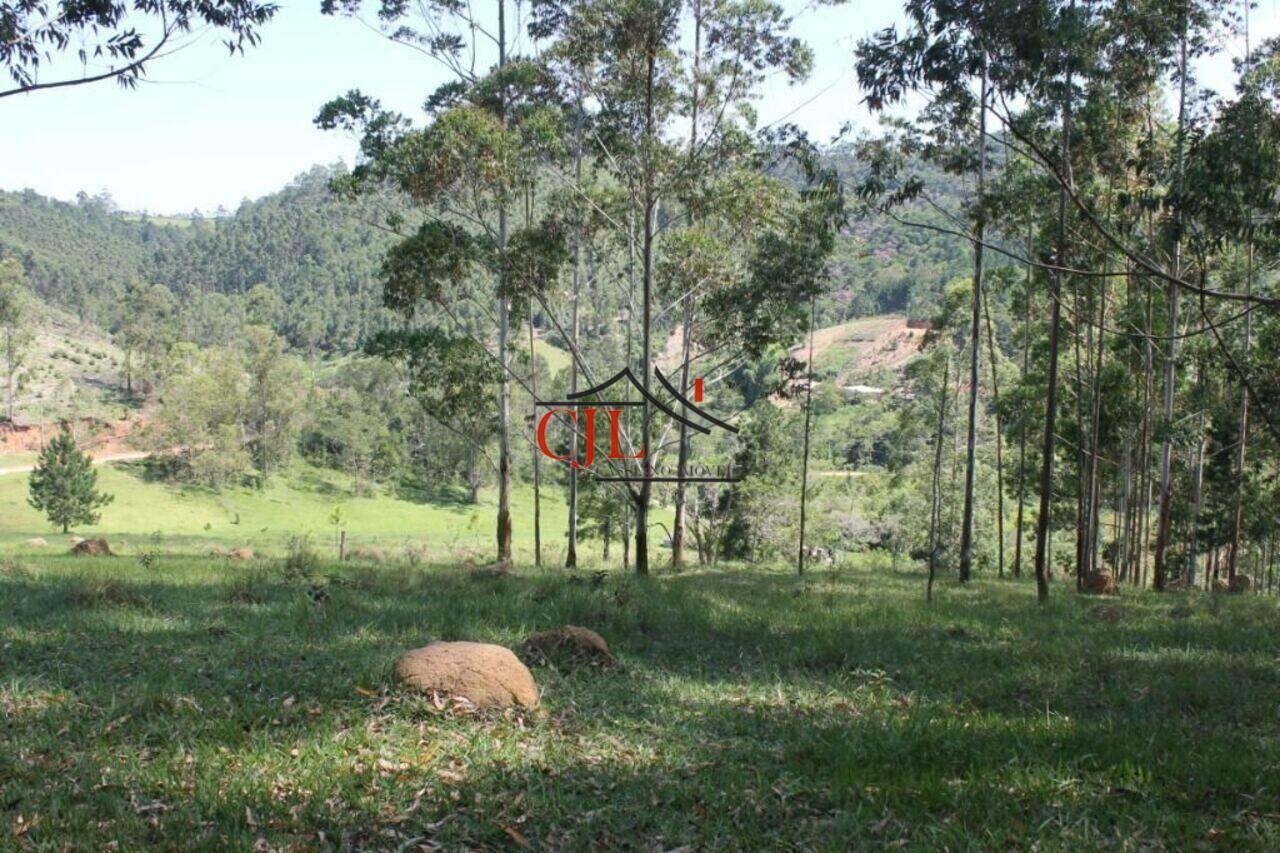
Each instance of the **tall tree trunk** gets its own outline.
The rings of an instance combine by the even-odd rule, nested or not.
[[[510,562],[512,558],[512,525],[510,505],[511,477],[510,434],[510,300],[507,294],[505,257],[508,231],[508,213],[505,189],[501,194],[498,207],[499,293],[497,304],[499,329],[498,342],[500,369],[499,394],[499,416],[498,503],[496,533],[498,562]],[[498,0],[498,33],[499,69],[506,66],[506,19],[505,0]],[[499,110],[503,128],[507,125],[505,88],[500,93]]]
[[[977,179],[977,210],[975,218],[975,227],[973,287],[970,332],[969,393],[963,516],[961,535],[959,577],[961,583],[969,582],[972,574],[973,554],[973,534],[976,468],[977,416],[981,342],[982,290],[985,214],[983,207],[985,190],[986,142],[985,138],[987,85],[985,59],[980,84],[978,140],[979,161]]]
[[[799,513],[799,541],[797,559],[797,573],[804,575],[806,541],[805,541],[808,488],[808,476],[810,452],[810,440],[812,413],[812,393],[814,381],[814,342],[816,327],[816,295],[811,295],[808,363],[807,367],[808,379],[806,390],[806,400],[803,442],[802,473]]]
[[[634,215],[630,207],[627,212],[627,302],[627,316],[625,353],[626,363],[629,367],[634,365],[633,339],[634,335],[633,323],[635,315],[635,249],[636,241]],[[636,503],[639,498],[639,490],[631,488],[629,484],[623,484],[627,489],[626,496],[630,499],[624,505],[621,540],[623,548],[623,572],[629,572],[631,567],[631,545],[632,521]],[[630,403],[633,391],[631,383],[627,383],[625,398]]]
[[[1249,398],[1247,389],[1241,388],[1240,398],[1237,451],[1235,462],[1236,474],[1231,547],[1228,562],[1228,580],[1234,579],[1237,569],[1238,555],[1241,545],[1243,522],[1245,467],[1247,455],[1249,412]],[[1246,278],[1245,289],[1247,294],[1252,292],[1254,249],[1252,235],[1250,235],[1247,245]],[[1252,313],[1245,315],[1244,340],[1244,359],[1248,360],[1251,344],[1251,329]]]
[[[1101,523],[1100,448],[1101,412],[1101,373],[1104,356],[1107,297],[1107,281],[1104,277],[1099,284],[1099,319],[1096,331],[1096,347],[1094,351],[1093,382],[1091,409],[1088,513],[1086,573],[1097,568]]]
[[[1025,472],[1025,460],[1027,441],[1027,432],[1025,428],[1019,430],[1018,478],[1018,486],[1015,549],[1013,572],[1015,577],[1021,577],[1022,569],[1022,555],[1024,536],[1024,515],[1026,479]],[[1032,267],[1028,263],[1026,273],[1026,288],[1020,381],[1024,381],[1028,370],[1030,342],[1030,322],[1032,310]],[[1028,223],[1027,251],[1026,256],[1031,259],[1033,250],[1032,226]]]
[[[580,302],[582,279],[582,228],[580,222],[574,233],[573,258],[571,325],[572,346],[575,353],[579,352],[580,318]],[[571,465],[568,472],[568,506],[566,568],[573,569],[577,567],[577,542],[579,482],[577,468]],[[574,160],[575,184],[580,190],[582,179],[582,129],[584,105],[580,89],[577,99],[577,112],[574,135],[575,143]],[[570,361],[570,398],[579,391],[579,369],[576,357]],[[607,559],[608,540],[606,535],[605,559]],[[576,447],[577,437],[574,433],[571,438]]]
[[[643,367],[642,387],[645,397],[642,408],[642,480],[636,501],[635,570],[638,575],[649,575],[648,530],[648,512],[651,501],[654,464],[652,450],[653,407],[650,401],[652,370],[651,360],[652,310],[652,290],[655,256],[657,200],[654,185],[654,167],[650,154],[646,153],[643,195],[642,303],[641,356]],[[646,81],[645,140],[652,141],[654,137],[654,89],[656,81],[656,49],[651,45],[647,58]]]
[[[1005,573],[1005,515],[1003,453],[1003,425],[1000,410],[1000,398],[998,374],[998,361],[990,310],[990,298],[984,298],[983,307],[985,318],[991,374],[993,403],[995,410],[997,492],[997,535],[998,557],[998,576],[1003,578]]]
[[[1199,519],[1202,508],[1204,435],[1205,425],[1205,411],[1202,403],[1198,419],[1197,442],[1194,460],[1192,491],[1192,513],[1186,569],[1188,586],[1194,586],[1199,549]],[[1202,401],[1205,380],[1203,363],[1197,358],[1197,380],[1200,387]],[[1215,548],[1215,568],[1217,552]]]
[[[1078,281],[1072,292],[1073,309],[1072,328],[1073,366],[1072,376],[1076,414],[1079,436],[1074,448],[1076,460],[1075,578],[1078,590],[1083,590],[1087,559],[1087,532],[1088,522],[1087,489],[1090,477],[1088,463],[1086,423],[1086,400],[1084,390],[1085,363],[1081,353],[1081,327],[1091,331],[1086,323],[1080,296],[1081,285]],[[1091,357],[1092,349],[1090,345],[1088,351]]]
[[[684,480],[689,460],[689,438],[687,425],[682,422],[679,427],[679,436],[677,469],[678,481],[676,485],[673,525],[671,540],[672,549],[671,562],[673,568],[683,565],[685,561],[686,508],[687,494]],[[689,383],[691,350],[690,339],[692,327],[692,303],[690,297],[687,293],[684,299],[682,327],[682,362],[680,378],[681,397],[687,397]]]
[[[1140,478],[1139,489],[1138,547],[1135,554],[1137,560],[1134,576],[1135,585],[1141,588],[1146,586],[1150,547],[1150,514],[1152,499],[1151,454],[1151,425],[1152,403],[1154,399],[1154,373],[1155,367],[1153,337],[1154,321],[1154,309],[1152,285],[1149,279],[1145,279],[1144,340],[1144,383],[1138,470]]]
[[[1132,512],[1133,482],[1132,461],[1133,451],[1131,442],[1127,438],[1123,445],[1122,486],[1119,510],[1120,524],[1116,566],[1118,583],[1127,580],[1130,567],[1130,549],[1132,541]]]
[[[535,440],[531,442],[534,480],[534,544],[535,566],[540,568],[542,564],[541,538],[540,461],[541,454]],[[537,398],[537,364],[535,354],[535,342],[533,322],[533,299],[529,296],[528,313],[528,320],[531,370],[530,375],[530,389],[535,401]]]
[[[1045,418],[1040,476],[1040,495],[1035,560],[1038,600],[1043,603],[1048,597],[1048,580],[1054,462],[1056,443],[1056,429],[1061,313],[1062,267],[1066,266],[1067,244],[1066,214],[1067,210],[1067,187],[1060,185],[1059,192],[1057,222],[1057,242],[1055,264],[1060,269],[1055,269],[1050,278],[1050,292],[1051,306]],[[1066,78],[1061,148],[1063,176],[1064,181],[1073,181],[1070,157],[1072,104],[1071,97],[1071,75],[1069,71]]]
[[[1164,591],[1167,579],[1167,552],[1170,534],[1171,492],[1171,472],[1173,405],[1176,381],[1177,336],[1179,291],[1177,280],[1181,274],[1181,213],[1175,209],[1173,260],[1173,268],[1168,290],[1169,308],[1169,334],[1165,365],[1162,415],[1164,423],[1160,457],[1160,490],[1155,559],[1155,590]],[[1185,112],[1187,81],[1187,20],[1183,19],[1179,51],[1179,99],[1176,146],[1175,181],[1180,189],[1185,131]]]
[[[686,484],[684,480],[689,458],[689,431],[686,424],[681,423],[679,429],[677,481],[675,489],[674,512],[671,540],[671,562],[673,567],[683,566],[686,531]],[[703,20],[701,0],[693,0],[694,45],[691,96],[689,153],[691,170],[696,170],[692,161],[696,155],[699,114],[699,83]],[[683,297],[682,342],[682,360],[680,382],[681,397],[687,397],[690,368],[692,320],[692,294],[686,293]],[[690,224],[696,224],[698,218],[696,210],[690,210]]]
[[[1166,558],[1170,535],[1172,439],[1169,432],[1173,419],[1173,403],[1176,379],[1176,353],[1178,313],[1178,286],[1171,282],[1169,286],[1169,319],[1170,331],[1167,345],[1169,349],[1165,360],[1162,414],[1164,433],[1160,449],[1159,496],[1154,563],[1154,589],[1164,591],[1168,572]],[[1177,250],[1175,250],[1174,277],[1178,275]]]
[[[940,546],[939,535],[941,492],[942,449],[944,438],[947,404],[947,392],[950,379],[950,357],[948,353],[944,365],[944,372],[940,386],[940,396],[931,489],[931,509],[929,533],[929,570],[926,591],[926,601],[932,601],[932,590],[936,576],[937,553]]]

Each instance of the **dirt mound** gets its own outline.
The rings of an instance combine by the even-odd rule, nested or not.
[[[500,578],[508,576],[511,572],[511,564],[506,562],[499,562],[471,570],[470,575],[473,579],[480,580]]]
[[[605,641],[598,633],[583,627],[568,625],[536,633],[527,638],[521,647],[520,657],[531,665],[546,665],[551,662],[567,662],[575,664],[604,667],[614,666],[616,662]]]
[[[1252,582],[1251,578],[1245,575],[1238,574],[1228,580],[1228,592],[1238,594],[1249,592],[1252,586]]]
[[[227,555],[231,559],[241,561],[253,560],[257,554],[252,547],[242,547],[231,550]]]
[[[48,544],[46,540],[40,537],[35,537],[25,540],[24,545],[31,547],[47,547]]]
[[[464,700],[477,708],[496,709],[514,707],[535,708],[539,702],[537,686],[530,672],[509,649],[497,645],[471,642],[438,642],[405,653],[395,664],[394,673],[396,680],[418,691]]]
[[[1110,572],[1100,570],[1096,570],[1089,573],[1084,579],[1083,591],[1089,594],[1102,595],[1117,594],[1118,587],[1114,578]]]
[[[105,539],[97,538],[92,539],[85,539],[75,544],[70,553],[77,556],[114,556],[113,552]]]

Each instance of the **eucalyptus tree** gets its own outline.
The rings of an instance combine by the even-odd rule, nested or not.
[[[259,43],[259,28],[271,20],[279,6],[257,0],[134,0],[130,3],[95,0],[61,0],[55,3],[6,0],[0,3],[0,65],[13,83],[0,91],[0,98],[113,79],[125,88],[134,88],[144,79],[150,64],[181,48],[181,39],[195,29],[211,28],[219,34],[226,48],[234,54]],[[82,73],[46,79],[41,73],[44,67],[62,68],[56,62],[59,56],[73,51]],[[106,62],[102,68],[90,68],[90,62]]]
[[[929,92],[930,99],[914,130],[920,154],[953,172],[975,174],[977,188],[968,213],[972,225],[973,273],[969,325],[968,390],[964,502],[959,565],[959,580],[966,583],[972,575],[978,410],[984,287],[983,278],[986,220],[987,126],[990,52],[988,27],[973,26],[975,21],[1006,12],[1001,3],[955,4],[960,7],[912,1],[905,5],[908,20],[902,32],[893,26],[858,43],[857,72],[869,106],[877,113],[901,102],[909,92]]]
[[[676,155],[665,134],[676,109],[676,60],[674,48],[679,32],[681,6],[678,0],[603,0],[568,5],[541,4],[540,18],[557,32],[560,50],[572,56],[572,65],[590,71],[578,76],[598,111],[593,145],[605,167],[628,195],[629,208],[639,215],[627,218],[628,254],[638,254],[640,267],[640,379],[643,393],[640,447],[645,448],[638,487],[631,488],[635,514],[636,573],[649,573],[648,531],[654,460],[651,452],[655,416],[650,402],[654,280],[659,220],[658,202]]]
[[[775,195],[758,172],[760,164],[739,123],[733,120],[730,110],[743,107],[767,74],[778,72],[794,83],[806,78],[812,65],[812,51],[787,32],[791,21],[777,3],[724,0],[691,0],[687,9],[693,41],[683,55],[682,111],[688,119],[683,165],[677,169],[675,193],[685,213],[679,230],[690,232],[679,261],[671,266],[684,268],[665,282],[667,291],[680,306],[680,392],[687,395],[695,347],[697,306],[704,294],[728,282],[719,263],[726,255],[741,254],[741,244],[766,226],[771,212],[777,209],[761,196]],[[684,560],[686,487],[683,481],[676,483],[672,537],[672,565],[680,565]],[[679,428],[677,471],[683,479],[690,456],[689,431],[683,422]]]
[[[681,391],[687,390],[689,364],[707,351],[697,351],[699,301],[724,280],[728,255],[744,256],[744,248],[765,224],[760,216],[742,223],[731,247],[724,242],[738,207],[722,216],[714,207],[734,179],[750,182],[752,113],[748,103],[767,74],[777,70],[797,80],[809,70],[810,51],[787,32],[791,22],[780,6],[763,0],[691,0],[587,0],[583,2],[541,2],[535,5],[536,27],[557,40],[552,52],[566,69],[574,95],[594,105],[586,147],[592,167],[623,191],[626,206],[612,224],[622,234],[628,257],[637,259],[639,346],[633,357],[643,389],[640,482],[630,491],[635,510],[636,572],[649,572],[648,532],[658,419],[649,401],[656,333],[676,325],[682,330]],[[680,561],[684,538],[683,488],[677,488],[678,521],[673,536],[673,559]],[[680,469],[688,463],[687,433],[678,438]],[[670,258],[658,244],[671,240]],[[659,296],[669,299],[666,309],[654,304]],[[667,323],[670,312],[680,317],[678,324]]]
[[[113,332],[114,339],[124,353],[124,368],[127,393],[134,394],[134,382],[142,372],[148,383],[158,373],[161,362],[172,344],[176,342],[175,305],[171,290],[160,284],[148,284],[134,280],[126,286],[121,320]]]
[[[413,5],[383,0],[377,14],[389,39],[420,51],[446,67],[455,79],[434,91],[427,100],[429,123],[416,131],[403,116],[383,110],[377,101],[355,90],[327,104],[315,121],[323,128],[343,128],[360,132],[362,162],[352,173],[348,188],[389,184],[411,198],[423,220],[389,255],[384,266],[386,304],[411,320],[423,307],[435,308],[434,322],[453,323],[456,333],[490,346],[487,328],[492,330],[497,365],[498,499],[496,527],[497,558],[511,560],[511,389],[514,310],[526,303],[515,297],[554,278],[564,260],[564,235],[552,217],[513,231],[510,220],[514,199],[536,182],[539,159],[558,148],[563,135],[559,106],[549,89],[550,80],[539,63],[511,55],[519,35],[508,27],[509,2],[496,0],[493,17],[481,17],[471,4],[440,0]],[[357,15],[361,0],[325,0],[322,11]],[[488,292],[492,309],[481,303],[479,293]],[[404,226],[397,216],[391,226]]]
[[[1280,65],[1277,61],[1277,43],[1271,42],[1244,59],[1234,99],[1220,104],[1211,127],[1189,140],[1182,191],[1178,201],[1190,224],[1191,237],[1196,254],[1234,254],[1234,264],[1222,269],[1223,276],[1233,276],[1235,287],[1250,295],[1258,291],[1258,270],[1274,262],[1277,248],[1277,188],[1280,184]],[[1244,374],[1235,403],[1237,411],[1224,448],[1234,446],[1230,477],[1224,477],[1231,504],[1227,576],[1234,579],[1244,538],[1246,495],[1257,488],[1257,475],[1246,462],[1250,442],[1251,396],[1264,391],[1253,350],[1254,312],[1250,310],[1225,318],[1201,304],[1201,317],[1211,335],[1222,336],[1226,326],[1243,328],[1236,336],[1227,332],[1232,360]],[[1263,409],[1264,424],[1274,423]],[[1232,420],[1224,413],[1220,413],[1221,420]]]
[[[1173,484],[1172,451],[1178,430],[1173,411],[1180,391],[1178,341],[1205,333],[1237,381],[1248,379],[1210,320],[1225,305],[1271,308],[1278,303],[1268,294],[1211,286],[1208,276],[1216,261],[1190,216],[1187,156],[1209,112],[1191,84],[1192,62],[1212,49],[1218,33],[1233,22],[1226,0],[1147,0],[1125,3],[1077,0],[1001,0],[944,4],[910,0],[906,34],[893,27],[860,45],[860,76],[874,106],[917,92],[927,98],[919,125],[936,133],[906,137],[921,151],[936,142],[939,119],[956,100],[952,90],[965,71],[963,45],[979,44],[992,97],[984,114],[997,126],[984,136],[1030,166],[1057,195],[1057,215],[1029,226],[997,221],[995,229],[939,228],[1017,260],[1048,282],[1049,318],[1043,375],[1044,411],[1036,563],[1040,594],[1044,597],[1055,487],[1063,484],[1076,499],[1076,567],[1079,580],[1099,563],[1104,494],[1113,487],[1121,493],[1125,565],[1145,566],[1147,436],[1161,442],[1155,585],[1165,585]],[[1153,399],[1154,335],[1163,336],[1163,400],[1158,424],[1132,396],[1115,359],[1140,357],[1146,382],[1143,400]],[[865,186],[892,199],[918,198],[924,188],[873,165]],[[1066,431],[1074,451],[1074,477],[1054,480],[1059,436]],[[1069,335],[1066,362],[1075,402],[1058,420],[1064,326]],[[1192,295],[1200,305],[1205,325],[1184,333],[1179,308]],[[1248,163],[1255,154],[1219,149],[1216,156],[1225,171]],[[1117,484],[1105,470],[1108,451],[1124,455],[1124,482]],[[1162,120],[1158,105],[1172,80],[1176,107],[1172,124]],[[1128,430],[1139,419],[1137,478],[1133,477]],[[942,127],[983,134],[980,119]],[[1128,285],[1123,295],[1108,290],[1107,281],[1121,276]],[[1152,310],[1162,302],[1168,316],[1163,326]]]

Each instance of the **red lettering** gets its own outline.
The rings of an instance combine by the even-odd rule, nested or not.
[[[560,461],[568,460],[569,456],[560,456],[552,452],[547,443],[546,432],[547,425],[551,417],[558,412],[567,412],[576,424],[577,418],[577,411],[565,408],[552,408],[547,411],[540,420],[537,429],[537,442],[542,453],[549,458]]]
[[[585,465],[579,463],[575,457],[570,463],[573,468],[587,468],[593,464],[595,453],[595,420],[596,408],[588,407],[582,410],[586,414],[585,435],[585,443],[586,461]]]
[[[609,458],[614,459],[635,459],[642,458],[645,454],[645,450],[643,447],[637,454],[630,456],[621,455],[619,436],[620,427],[619,422],[619,418],[621,414],[621,409],[609,409],[610,425],[610,449]]]

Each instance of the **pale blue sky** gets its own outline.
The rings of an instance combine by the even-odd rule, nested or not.
[[[209,32],[195,36],[188,48],[152,66],[149,80],[130,93],[109,82],[0,99],[0,189],[30,189],[66,200],[82,189],[91,193],[106,189],[124,209],[178,213],[197,207],[207,212],[272,192],[315,163],[353,160],[354,142],[341,134],[320,132],[311,123],[319,107],[331,97],[356,87],[417,119],[424,95],[445,79],[443,70],[421,55],[392,44],[354,20],[321,16],[318,1],[284,2],[275,20],[264,28],[262,44],[233,59]],[[815,49],[816,67],[808,83],[792,88],[779,81],[768,84],[758,108],[764,124],[787,117],[820,138],[831,136],[845,120],[866,127],[870,123],[856,93],[851,54],[857,39],[896,20],[900,14],[901,0],[857,0],[839,8],[818,8],[782,0],[799,11],[797,33]],[[1254,14],[1254,40],[1280,32],[1279,0],[1263,0]],[[1204,73],[1206,83],[1221,87],[1229,84],[1225,63]]]

